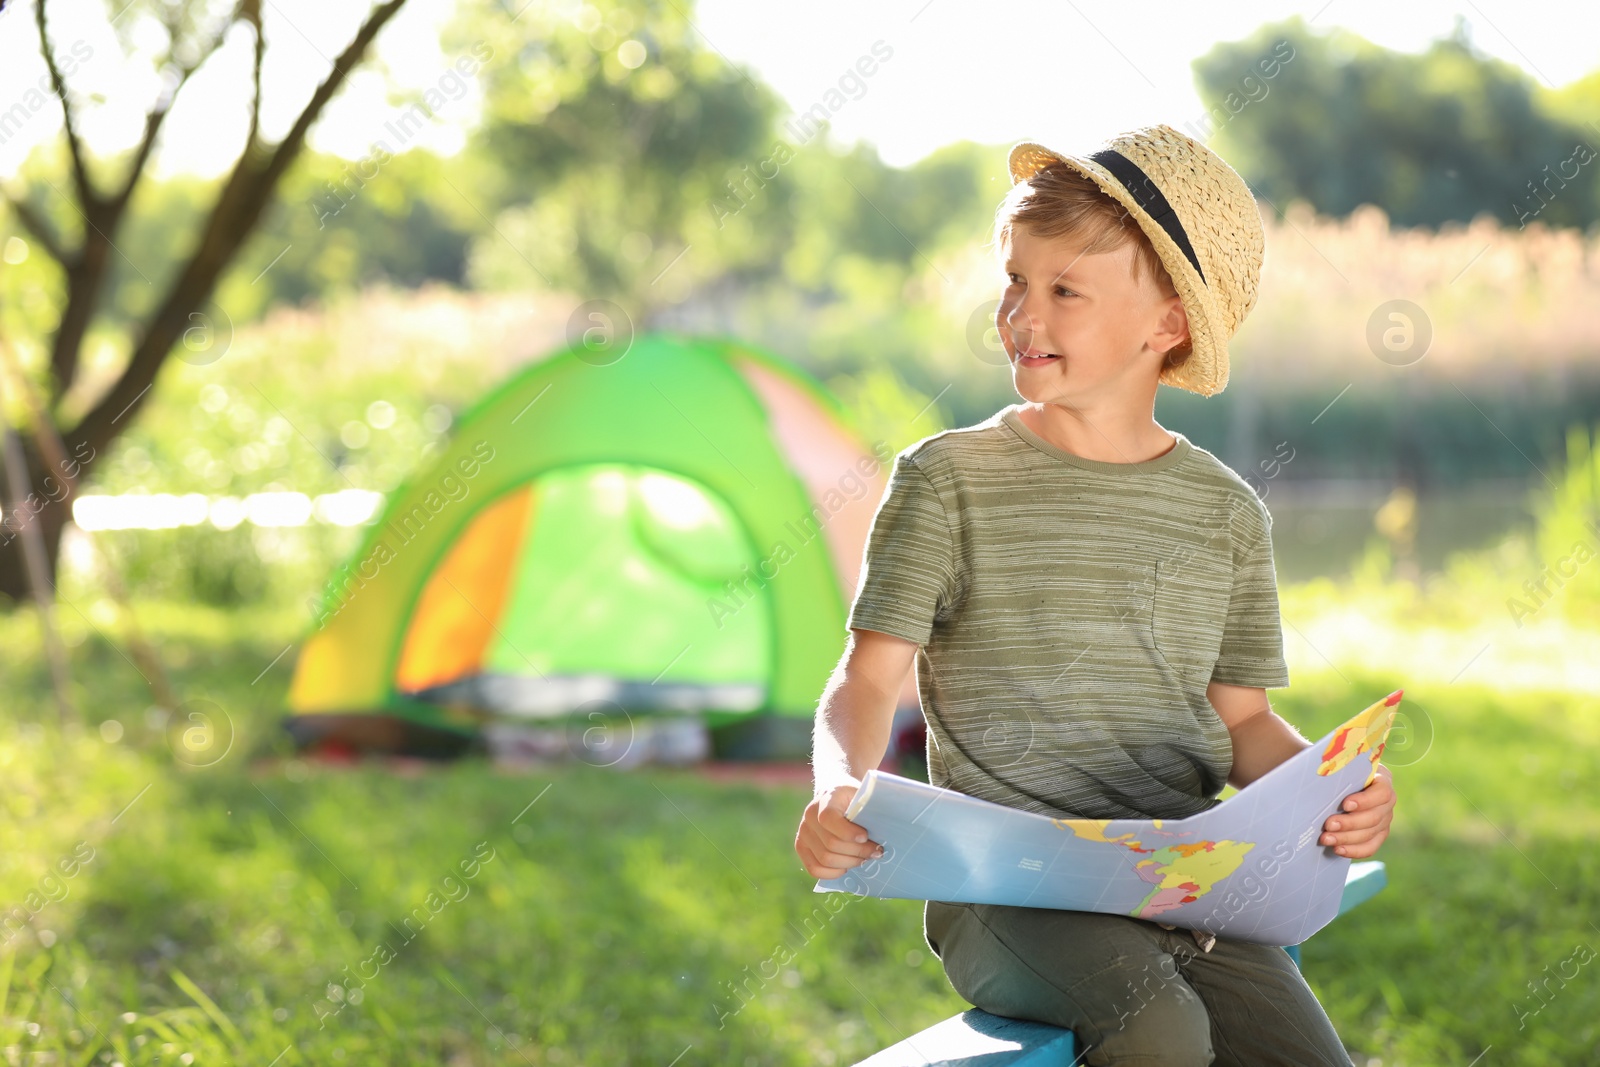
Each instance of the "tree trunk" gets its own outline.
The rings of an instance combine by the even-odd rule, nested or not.
[[[232,17],[252,24],[255,39],[253,96],[247,140],[191,255],[151,317],[136,330],[127,368],[75,427],[58,430],[77,484],[84,484],[95,461],[134,422],[163,365],[190,322],[190,314],[204,306],[272,200],[280,180],[299,156],[310,130],[351,71],[361,64],[373,39],[407,0],[383,0],[372,9],[288,132],[275,146],[258,140],[261,65],[264,52],[259,0],[242,0]],[[114,236],[171,99],[147,116],[144,136],[120,194],[105,199],[94,191],[85,171],[82,145],[76,137],[70,98],[54,65],[42,1],[36,11],[42,51],[61,101],[80,202],[74,205],[86,222],[83,246],[68,255],[24,199],[6,197],[37,240],[54,255],[65,271],[68,295],[52,353],[52,395],[59,398],[70,388],[77,371],[78,355],[102,292]],[[48,557],[51,588],[56,586],[62,530],[71,516],[71,488],[34,447],[24,445],[29,485],[12,489],[0,531],[0,593],[20,601],[30,594],[18,530],[37,521]],[[219,36],[200,54],[207,55],[222,42]],[[195,66],[180,71],[179,87]]]
[[[29,600],[30,594],[20,531],[24,523],[39,522],[47,560],[48,576],[52,589],[58,582],[59,547],[65,522],[71,517],[71,500],[65,494],[65,485],[60,478],[51,476],[40,461],[36,448],[24,438],[22,445],[28,472],[27,496],[18,502],[15,487],[4,501],[4,522],[0,532],[0,593],[19,603]]]

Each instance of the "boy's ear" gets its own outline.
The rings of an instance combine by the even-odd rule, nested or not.
[[[1179,296],[1175,295],[1163,299],[1164,310],[1159,315],[1156,332],[1151,338],[1151,349],[1163,354],[1183,343],[1189,338],[1187,315]]]

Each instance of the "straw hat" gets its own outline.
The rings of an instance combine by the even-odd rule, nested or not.
[[[1187,314],[1193,353],[1183,367],[1163,371],[1159,381],[1206,396],[1221,392],[1230,377],[1227,344],[1255,303],[1264,250],[1263,222],[1251,191],[1238,173],[1207,147],[1167,125],[1153,125],[1117,135],[1086,156],[1062,153],[1033,142],[1018,143],[1008,155],[1013,185],[1026,180],[1051,163],[1062,162],[1091,179],[1135,218],[1169,273]]]

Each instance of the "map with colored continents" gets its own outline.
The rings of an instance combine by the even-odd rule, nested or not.
[[[817,884],[814,890],[889,898],[996,904],[1125,914],[1240,940],[1279,945],[1299,944],[1336,917],[1350,861],[1317,842],[1324,821],[1372,780],[1403,691],[1397,690],[1345,721],[1327,736],[1208,810],[1181,820],[1059,819],[1019,810],[876,770],[868,771],[846,814],[884,848],[884,855]]]

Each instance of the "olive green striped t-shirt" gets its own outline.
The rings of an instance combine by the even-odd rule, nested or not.
[[[1213,807],[1232,766],[1231,738],[1205,696],[1209,681],[1266,688],[1287,686],[1268,511],[1255,491],[1220,460],[1179,433],[1171,450],[1143,463],[1112,463],[1075,456],[1032,432],[1010,405],[979,424],[934,434],[899,452],[871,528],[847,627],[879,631],[917,642],[917,683],[928,730],[927,755],[931,783],[993,802],[1053,817],[1179,818]]]

